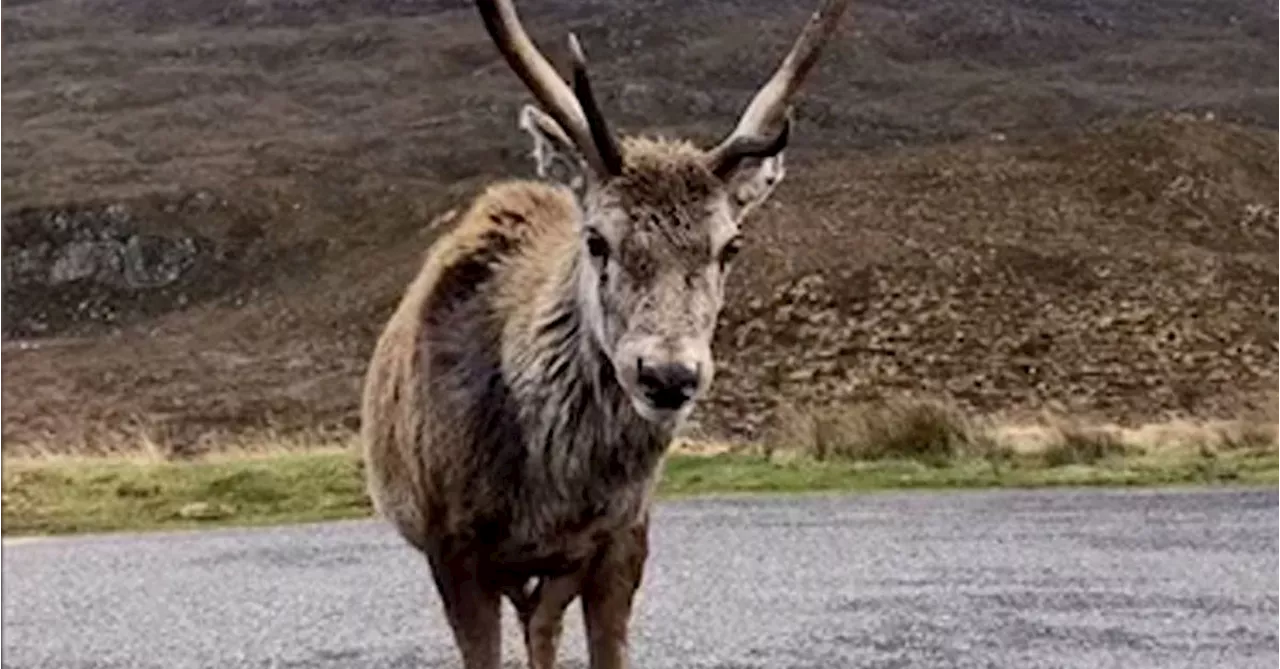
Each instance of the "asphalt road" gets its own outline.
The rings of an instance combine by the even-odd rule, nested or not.
[[[1277,666],[1277,491],[1219,491],[1088,491],[892,494],[777,500],[708,500],[663,504],[657,512],[652,556],[635,623],[633,658],[638,668],[983,667],[1268,668]],[[7,668],[455,667],[452,647],[423,561],[380,523],[353,522],[286,528],[5,542],[3,550],[3,666]],[[581,624],[574,606],[562,655],[567,667],[582,667]],[[514,624],[509,624],[507,656],[512,667],[523,661]]]

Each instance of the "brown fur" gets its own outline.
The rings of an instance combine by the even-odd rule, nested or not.
[[[592,669],[619,669],[626,664],[627,625],[645,564],[650,498],[671,434],[709,385],[714,371],[710,345],[721,306],[732,244],[743,215],[769,195],[782,175],[781,154],[717,176],[706,153],[686,141],[627,137],[619,143],[621,165],[606,175],[579,171],[584,162],[553,119],[526,107],[520,125],[534,136],[539,175],[555,174],[566,186],[514,180],[489,187],[433,247],[377,343],[366,380],[362,431],[370,492],[377,509],[428,561],[467,669],[498,669],[501,596],[510,599],[519,615],[532,668],[553,667],[564,609],[581,596]]]
[[[581,214],[573,194],[565,188],[537,182],[511,181],[489,187],[431,251],[377,343],[366,381],[362,427],[371,494],[377,508],[413,546],[427,554],[469,666],[490,666],[489,645],[497,643],[492,606],[500,592],[510,598],[521,613],[531,656],[549,667],[565,605],[582,594],[596,654],[620,663],[631,599],[644,561],[649,497],[671,431],[639,418],[615,378],[607,357],[596,350],[575,303],[581,257]],[[645,204],[686,219],[701,218],[712,189],[704,172],[679,165],[698,156],[686,148],[650,142],[641,144],[619,190],[634,208]],[[477,611],[456,611],[450,600],[479,602]],[[542,579],[535,591],[524,592],[529,579]],[[465,593],[456,579],[466,573]]]

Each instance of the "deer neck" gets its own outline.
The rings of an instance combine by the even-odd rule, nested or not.
[[[531,454],[553,469],[632,479],[648,478],[672,437],[670,430],[646,421],[637,413],[617,378],[611,361],[592,332],[579,290],[586,260],[575,243],[544,286],[527,340],[532,350],[521,367],[519,387],[526,395],[522,403],[530,413],[523,418]]]

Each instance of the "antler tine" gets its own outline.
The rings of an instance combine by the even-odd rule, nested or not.
[[[733,158],[735,143],[741,145],[741,138],[768,136],[766,132],[775,127],[785,118],[790,100],[806,78],[849,4],[849,0],[824,0],[823,4],[814,12],[789,52],[773,75],[757,93],[742,114],[736,127],[709,155],[713,160],[722,161]]]
[[[772,137],[760,135],[735,135],[708,153],[708,163],[713,173],[722,179],[728,177],[741,162],[748,158],[764,158],[777,155],[786,145],[789,139],[792,122],[789,110],[783,119],[782,128]]]
[[[611,174],[609,163],[602,157],[583,109],[573,91],[536,47],[523,28],[511,0],[477,0],[477,6],[489,34],[513,71],[518,75],[549,115],[561,126],[594,169],[601,174]]]
[[[569,33],[569,49],[572,56],[572,76],[573,91],[584,113],[587,125],[597,151],[608,174],[616,175],[621,173],[623,164],[620,150],[616,138],[610,130],[596,99],[589,80],[585,55],[576,35]]]

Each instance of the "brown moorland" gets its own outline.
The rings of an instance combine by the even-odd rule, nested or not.
[[[1121,423],[1234,416],[1274,406],[1277,366],[1277,22],[1275,6],[1243,1],[881,0],[855,3],[843,37],[829,49],[799,105],[788,179],[751,228],[717,344],[721,363],[714,394],[697,415],[702,428],[721,436],[758,437],[781,404],[839,404],[912,393],[945,397],[974,412],[1031,415],[1044,410]],[[202,450],[260,434],[340,437],[355,426],[360,380],[373,340],[434,236],[485,181],[532,171],[515,115],[527,95],[487,41],[471,3],[459,1],[211,0],[24,0],[3,7],[3,449],[104,450],[143,440],[176,451]],[[710,143],[724,131],[793,37],[811,2],[525,0],[520,9],[535,38],[558,57],[569,29],[578,32],[592,61],[599,94],[620,129],[684,134]]]

